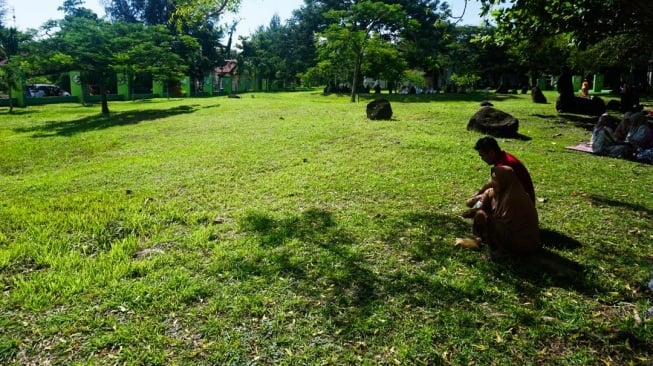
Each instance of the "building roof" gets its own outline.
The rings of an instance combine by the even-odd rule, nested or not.
[[[230,60],[225,60],[226,62],[225,66],[217,67],[215,70],[216,73],[220,75],[231,74],[233,74],[237,68],[238,64],[237,60],[232,59]]]

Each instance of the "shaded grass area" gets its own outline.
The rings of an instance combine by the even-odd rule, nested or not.
[[[183,105],[171,108],[167,110],[135,110],[119,112],[107,116],[103,115],[96,115],[88,116],[78,119],[64,122],[58,121],[48,121],[41,125],[15,129],[15,133],[31,133],[34,138],[44,137],[49,137],[54,135],[65,136],[70,136],[81,133],[92,131],[101,130],[109,128],[146,122],[193,112],[193,106]]]
[[[553,105],[532,104],[528,95],[490,96],[495,106],[520,118],[521,139],[500,139],[501,146],[525,161],[535,180],[544,249],[536,256],[498,263],[484,261],[482,253],[454,248],[455,237],[469,236],[470,223],[460,217],[465,199],[488,178],[489,169],[471,148],[480,135],[464,128],[486,94],[392,97],[394,120],[374,123],[365,119],[365,99],[351,105],[346,96],[301,92],[245,95],[240,99],[214,98],[111,103],[112,115],[106,118],[93,108],[68,105],[30,107],[13,116],[0,115],[0,284],[3,288],[0,317],[0,361],[5,364],[498,364],[644,364],[652,362],[651,319],[645,316],[652,296],[646,285],[652,273],[651,166],[566,151],[563,147],[589,139],[585,117],[556,115]]]

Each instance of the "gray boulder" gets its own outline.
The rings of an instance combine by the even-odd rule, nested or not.
[[[390,120],[393,114],[390,102],[384,98],[379,98],[367,104],[367,117],[372,120]]]
[[[467,126],[467,130],[476,130],[485,134],[501,137],[515,137],[518,135],[519,121],[509,114],[489,106],[485,106],[475,113],[470,119]]]

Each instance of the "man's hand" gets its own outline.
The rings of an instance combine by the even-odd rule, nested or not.
[[[461,215],[464,218],[473,218],[478,210],[480,209],[476,208],[472,208],[463,212]]]

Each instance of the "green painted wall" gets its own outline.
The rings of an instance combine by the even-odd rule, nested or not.
[[[70,81],[70,92],[71,96],[74,96],[80,98],[80,101],[83,96],[83,87],[82,83],[81,74],[79,71],[73,71],[69,73]]]
[[[574,89],[574,90],[579,91],[581,87],[582,81],[582,77],[578,75],[574,75],[572,78],[572,82]]]
[[[546,78],[538,78],[537,81],[537,86],[542,90],[546,90],[547,81]]]
[[[153,86],[152,90],[153,94],[158,95],[156,96],[163,97],[164,95],[164,83],[161,81],[156,80],[154,81],[153,82]]]
[[[184,77],[181,82],[181,90],[184,97],[189,97],[191,94],[191,86],[190,77],[186,76],[188,77]]]
[[[129,100],[130,98],[131,82],[129,75],[122,73],[118,73],[117,76],[117,94],[122,96],[125,100]]]
[[[600,74],[595,74],[594,76],[592,92],[598,93],[602,92],[602,90],[604,86],[604,75]]]
[[[228,94],[230,94],[232,91],[232,79],[227,77],[223,78],[222,79],[222,88],[223,93]]]
[[[25,81],[22,75],[19,79],[18,85],[14,88],[13,87],[11,93],[12,99],[15,99],[15,106],[21,107],[25,107],[26,105],[26,96]]]
[[[208,93],[208,95],[212,95],[213,93],[213,79],[211,75],[208,75],[204,77],[203,86],[203,92]]]

